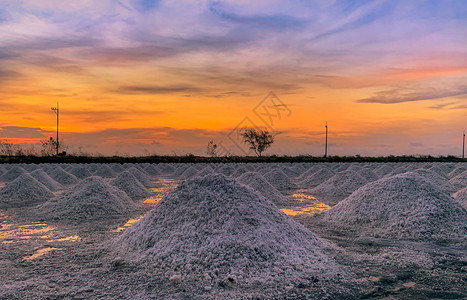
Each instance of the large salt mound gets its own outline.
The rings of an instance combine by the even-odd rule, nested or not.
[[[352,171],[345,170],[337,173],[332,177],[327,180],[311,190],[312,195],[313,194],[331,197],[344,197],[349,195],[360,187],[368,183],[367,179],[363,177],[359,174]]]
[[[41,169],[37,169],[37,170],[31,172],[30,175],[45,186],[51,191],[56,191],[62,189],[63,187],[62,185],[53,179],[45,172]]]
[[[253,172],[248,172],[237,178],[237,181],[251,187],[254,190],[260,193],[268,200],[272,202],[276,205],[280,207],[284,207],[296,204],[294,201],[284,196],[273,186],[259,173]]]
[[[449,180],[449,184],[452,186],[455,191],[457,191],[466,187],[467,187],[467,171],[465,171],[461,173],[454,177]]]
[[[277,170],[272,170],[268,172],[263,175],[266,180],[273,186],[277,188],[280,191],[284,191],[293,189],[297,189],[297,187],[286,174],[279,169],[275,169]]]
[[[0,205],[2,208],[15,207],[19,207],[32,206],[46,201],[54,196],[52,192],[45,186],[30,175],[28,174],[22,174],[14,180],[8,184],[0,190]]]
[[[452,179],[453,178],[467,170],[463,165],[458,164],[448,175],[448,177]]]
[[[127,171],[134,175],[143,185],[147,187],[151,187],[152,185],[151,177],[145,172],[140,169],[135,167],[136,166],[132,166],[128,168]]]
[[[308,189],[313,188],[324,182],[330,178],[334,176],[334,172],[333,172],[329,169],[325,167],[323,167],[314,173],[305,178],[300,182],[297,184],[302,188],[306,188]]]
[[[368,234],[382,237],[416,239],[428,240],[433,239],[458,238],[464,238],[467,233],[466,221],[467,217],[467,211],[445,192],[437,187],[430,181],[416,173],[409,172],[391,177],[384,178],[360,188],[351,195],[329,210],[318,216],[337,225],[344,225],[356,228],[361,232]]]
[[[145,198],[150,195],[150,191],[131,173],[127,171],[123,171],[125,172],[120,173],[117,178],[113,180],[111,184],[117,187],[121,190],[125,192],[131,199],[135,200]]]
[[[27,173],[22,167],[16,166],[14,166],[11,168],[3,174],[0,178],[0,182],[9,182],[14,180],[20,176],[21,175]]]
[[[80,179],[84,179],[93,175],[91,173],[85,166],[81,166],[79,165],[77,166],[73,166],[69,171],[69,173],[75,176]]]
[[[80,180],[75,176],[63,170],[60,166],[56,165],[55,165],[48,168],[47,169],[46,173],[53,179],[63,185],[69,185],[78,183]]]
[[[87,178],[66,192],[57,196],[38,207],[38,211],[46,218],[51,218],[68,222],[72,222],[76,220],[85,220],[95,219],[108,220],[125,216],[135,208],[134,202],[122,191],[116,187],[109,184],[103,179],[97,176],[93,176]]]
[[[206,286],[214,283],[239,286],[272,285],[286,286],[304,280],[309,280],[306,286],[314,291],[317,298],[340,289],[334,283],[340,280],[335,277],[340,268],[324,252],[326,248],[325,242],[290,219],[262,196],[249,188],[220,174],[216,174],[183,182],[172,192],[160,201],[150,213],[133,226],[125,230],[121,236],[111,242],[111,246],[117,254],[135,262],[141,261],[144,265],[156,268],[169,277],[176,272],[183,283]],[[311,283],[312,278],[321,283]]]
[[[467,187],[464,188],[457,192],[453,195],[456,200],[466,209],[467,209]]]

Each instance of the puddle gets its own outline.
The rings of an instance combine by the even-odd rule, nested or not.
[[[291,197],[295,200],[301,201],[311,200],[315,200],[316,198],[314,196],[306,194],[305,192],[298,192],[291,195]]]
[[[115,231],[116,232],[120,232],[133,225],[137,222],[141,220],[143,217],[142,215],[141,217],[134,219],[129,219],[122,227],[118,227]]]
[[[281,209],[285,214],[293,216],[300,214],[310,214],[318,212],[327,210],[331,208],[330,206],[323,203],[317,203],[309,205],[303,207],[285,208]]]
[[[159,202],[162,198],[149,198],[145,200],[144,203],[155,203]]]
[[[150,192],[154,194],[149,198],[145,199],[144,203],[154,204],[158,202],[169,192],[174,188],[176,187],[177,183],[177,181],[173,179],[169,178],[163,178],[165,177],[161,178],[156,179],[158,180],[153,181],[153,185],[158,186],[157,188],[152,188],[151,187]]]
[[[22,259],[29,260],[33,260],[48,253],[52,251],[58,250],[62,250],[61,248],[47,247],[48,248],[44,248],[37,250],[33,255],[26,257],[25,257]]]

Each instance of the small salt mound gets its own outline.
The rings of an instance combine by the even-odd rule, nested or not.
[[[206,284],[210,285],[214,282],[242,286],[264,283],[285,286],[307,278],[318,278],[319,283],[308,282],[307,288],[313,289],[318,297],[337,289],[335,276],[340,270],[336,263],[324,253],[326,249],[326,243],[278,210],[276,206],[249,188],[223,175],[216,174],[183,182],[172,192],[160,201],[156,207],[139,222],[125,230],[123,234],[111,242],[111,248],[120,256],[156,268],[167,275],[167,282],[175,270],[179,279],[185,284]]]
[[[66,192],[57,196],[38,207],[38,211],[43,214],[44,217],[59,220],[66,222],[72,222],[76,220],[88,220],[92,219],[109,220],[121,217],[126,217],[135,207],[134,202],[122,191],[116,187],[109,184],[103,179],[95,175],[84,180]]]
[[[462,173],[467,170],[463,165],[458,165],[448,174],[448,178],[452,178],[451,179]]]
[[[312,165],[299,175],[296,179],[298,182],[302,181],[306,179],[310,176],[319,171],[325,168],[330,170],[330,169],[320,164],[314,164],[316,165]]]
[[[151,187],[152,185],[152,181],[150,175],[137,168],[133,166],[129,168],[128,167],[127,171],[134,175],[143,185],[147,187]]]
[[[286,174],[279,169],[275,170],[273,170],[264,174],[264,178],[273,186],[277,188],[280,191],[284,191],[293,189],[297,189],[297,187]]]
[[[467,171],[464,171],[464,172],[460,174],[449,180],[449,183],[453,188],[456,191],[464,188],[467,187]]]
[[[298,184],[301,188],[305,188],[310,189],[315,187],[324,182],[330,178],[334,176],[334,172],[333,172],[329,169],[324,167],[312,174],[305,178],[300,182]]]
[[[223,174],[227,176],[231,176],[235,171],[236,169],[235,165],[231,164],[224,164],[216,171],[219,173]]]
[[[199,171],[199,170],[192,166],[191,166],[183,172],[178,179],[183,180],[189,179],[197,175]]]
[[[106,164],[102,164],[93,174],[93,176],[98,176],[104,178],[114,178],[116,175],[114,171],[107,165]]]
[[[327,180],[311,190],[312,195],[313,194],[331,197],[345,197],[349,195],[360,187],[368,183],[367,179],[363,177],[359,174],[354,172],[345,170],[337,173],[332,177]]]
[[[374,171],[380,178],[385,176],[394,170],[394,166],[392,165],[385,164],[381,166],[376,168]]]
[[[302,172],[302,170],[301,168],[296,166],[288,165],[283,168],[283,172],[290,178],[295,178],[299,176]]]
[[[374,172],[371,169],[367,168],[363,168],[358,171],[355,172],[357,173],[363,177],[368,181],[366,182],[371,182],[379,179],[379,176]]]
[[[295,201],[291,200],[284,196],[273,186],[259,173],[255,172],[248,172],[237,178],[237,181],[245,185],[250,186],[254,190],[260,193],[268,200],[272,202],[279,207],[285,207],[293,205],[296,205]]]
[[[157,167],[153,164],[150,164],[144,168],[144,171],[148,173],[149,175],[154,176],[160,175],[160,172]]]
[[[91,173],[85,166],[75,166],[70,169],[69,173],[75,176],[80,179],[84,179],[93,175]]]
[[[0,182],[9,182],[14,180],[20,176],[20,175],[28,173],[21,167],[17,166],[14,166],[11,168],[3,174],[0,178]]]
[[[22,165],[22,168],[25,170],[30,173],[31,172],[36,170],[40,168],[38,165],[32,164],[28,164],[26,165]]]
[[[455,191],[452,186],[447,179],[447,178],[440,175],[434,171],[429,169],[418,169],[412,172],[419,174],[432,182],[437,186],[442,189],[450,193]]]
[[[159,169],[160,169],[162,173],[167,174],[171,174],[175,171],[175,167],[174,169],[173,165],[164,163],[159,165]]]
[[[346,225],[368,234],[383,237],[417,239],[428,240],[432,239],[457,238],[465,237],[467,230],[466,224],[467,212],[445,192],[437,187],[430,181],[416,173],[409,172],[391,177],[384,178],[360,188],[351,195],[329,210],[324,212],[319,216],[337,226]]]
[[[448,174],[455,168],[455,164],[447,163],[436,163],[430,168],[429,169],[433,171],[446,178],[448,178]]]
[[[41,169],[37,169],[37,170],[31,172],[30,175],[45,186],[51,191],[56,191],[62,189],[63,187],[62,185],[53,179],[45,172]]]
[[[48,168],[46,172],[51,178],[63,185],[69,185],[78,183],[80,180],[75,176],[63,170],[60,166],[56,165]]]
[[[15,207],[20,207],[33,206],[46,201],[54,196],[52,192],[45,186],[34,178],[29,174],[22,174],[14,180],[8,184],[0,190],[0,205],[2,208]]]
[[[99,164],[91,163],[93,164],[89,164],[87,167],[88,171],[91,173],[93,173],[98,170],[100,166]]]
[[[117,187],[121,190],[125,192],[130,198],[134,200],[146,198],[150,196],[150,191],[131,173],[127,171],[123,171],[125,172],[120,173],[117,178],[113,180],[111,184]]]
[[[194,176],[198,177],[202,177],[216,173],[210,166],[208,166],[206,167],[200,171]]]
[[[186,170],[193,166],[192,164],[188,164],[182,163],[184,164],[178,164],[176,168],[173,173],[173,177],[174,176],[177,178],[181,176]]]
[[[231,177],[235,178],[240,176],[246,173],[250,172],[251,171],[244,166],[241,166],[237,168],[231,175]]]
[[[113,163],[109,166],[116,174],[117,172],[117,174],[122,172],[126,170],[121,166],[123,165],[119,164]]]
[[[466,209],[467,209],[467,187],[465,187],[457,192],[453,195],[456,200]]]

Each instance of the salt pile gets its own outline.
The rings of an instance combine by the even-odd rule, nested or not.
[[[462,206],[466,209],[467,209],[467,187],[465,187],[454,194],[453,196],[461,205]]]
[[[78,183],[80,180],[75,176],[63,170],[60,166],[56,165],[50,167],[48,167],[46,173],[53,179],[63,185],[69,185]]]
[[[437,186],[448,192],[454,192],[453,186],[450,183],[447,179],[447,178],[440,175],[434,171],[430,169],[418,169],[412,172],[419,174],[429,180]]]
[[[140,169],[135,167],[136,166],[133,166],[129,168],[128,167],[127,171],[134,175],[143,185],[147,187],[151,187],[152,185],[152,181],[150,176],[146,173]]]
[[[467,170],[463,165],[457,165],[448,175],[448,177],[452,179],[453,178]]]
[[[38,169],[34,171],[29,174],[45,186],[51,191],[56,191],[62,189],[63,187],[62,185],[53,179],[45,172],[41,169]]]
[[[273,186],[259,173],[253,172],[248,172],[237,178],[237,181],[252,188],[254,190],[260,193],[268,200],[272,202],[279,207],[285,207],[290,206],[296,204],[294,201],[284,196]]]
[[[199,170],[192,166],[191,166],[183,172],[178,179],[183,180],[189,179],[193,177],[197,174],[198,174]]]
[[[449,180],[449,183],[453,188],[456,191],[464,188],[467,187],[467,171],[465,171],[461,173],[454,177]]]
[[[345,170],[337,173],[332,177],[327,180],[311,190],[311,194],[321,195],[331,197],[344,197],[350,195],[354,191],[368,182],[366,178],[363,177],[359,174],[352,171]]]
[[[83,179],[92,176],[91,172],[84,166],[73,166],[69,171],[69,173],[75,176],[80,179]]]
[[[102,164],[93,174],[93,176],[98,176],[104,178],[113,178],[117,175],[116,174],[108,165]]]
[[[238,286],[239,288],[256,285],[263,289],[267,286],[283,287],[306,281],[306,286],[318,297],[344,289],[334,284],[343,280],[335,277],[340,272],[335,262],[325,254],[326,243],[286,216],[273,204],[249,188],[220,174],[216,174],[182,182],[176,189],[160,201],[156,207],[140,221],[124,231],[122,235],[110,244],[116,254],[135,262],[141,262],[146,266],[151,266],[166,276],[166,280],[177,277],[177,283],[192,284],[196,286]]]
[[[7,171],[0,177],[0,181],[3,182],[9,182],[14,180],[20,176],[20,175],[28,173],[21,167],[17,166],[14,166]]]
[[[297,184],[303,188],[313,188],[324,182],[330,178],[334,176],[334,172],[333,172],[329,169],[324,167],[312,174],[307,177],[303,178],[303,180]]]
[[[218,173],[219,173],[223,174],[227,176],[231,176],[235,171],[236,170],[236,166],[233,164],[224,164],[218,169]]]
[[[103,179],[95,175],[84,180],[66,192],[57,196],[38,207],[38,211],[42,213],[44,217],[71,222],[75,220],[83,220],[96,219],[107,220],[115,218],[124,217],[136,207],[133,201],[122,191],[116,187],[109,184]]]
[[[29,174],[22,174],[14,180],[8,184],[0,190],[0,206],[3,208],[14,207],[18,207],[33,206],[46,201],[54,196],[50,190],[45,186],[34,178]]]
[[[375,174],[377,174],[380,178],[385,176],[394,170],[394,166],[391,164],[386,164],[386,163],[383,165],[378,167],[374,170]]]
[[[117,178],[110,183],[126,193],[131,199],[135,200],[145,198],[150,195],[150,191],[131,173],[127,171],[123,171],[125,172],[120,173]]]
[[[217,173],[209,166],[206,167],[200,171],[194,176],[198,177],[202,177],[212,174]]]
[[[277,170],[272,170],[264,174],[264,178],[275,187],[280,191],[284,191],[293,189],[297,189],[297,187],[286,174],[279,169],[275,169]]]
[[[425,240],[451,238],[464,238],[467,233],[466,223],[467,213],[458,203],[445,192],[437,187],[430,181],[416,173],[409,172],[391,177],[384,178],[360,188],[347,198],[329,210],[322,213],[318,216],[338,226],[343,225],[355,228],[367,234],[383,237],[417,239]]]
[[[117,164],[113,163],[111,165],[110,163],[110,168],[116,173],[120,173],[126,170],[123,168],[121,164]]]
[[[231,175],[231,177],[235,178],[241,176],[246,173],[250,172],[251,171],[244,166],[239,166]]]
[[[147,165],[144,169],[144,171],[148,173],[149,175],[154,176],[160,175],[160,172],[156,166],[152,164]]]

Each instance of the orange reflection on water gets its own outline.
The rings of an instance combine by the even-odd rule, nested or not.
[[[315,203],[317,204],[308,205],[304,207],[285,208],[281,209],[285,214],[293,216],[300,214],[311,214],[313,213],[327,210],[331,208],[330,206],[323,203]]]
[[[129,227],[130,227],[143,218],[143,216],[140,217],[135,219],[130,219],[121,227],[119,227],[114,231],[119,232],[120,232],[124,230]]]
[[[292,195],[293,198],[300,201],[309,200],[317,199],[313,196],[302,193],[296,193]]]
[[[144,203],[155,203],[159,202],[162,198],[149,198],[145,200]]]
[[[43,223],[36,223],[24,225],[21,225],[14,229],[13,224],[3,223],[0,229],[0,240],[20,238],[18,239],[29,239],[33,236],[38,236],[39,234],[42,239],[44,234],[54,230],[54,227],[49,226]]]
[[[46,248],[40,249],[36,251],[37,252],[32,255],[27,257],[24,257],[25,260],[32,260],[44,255],[52,251],[57,250],[63,250],[60,248],[48,247]]]

